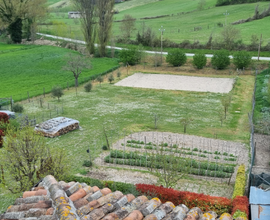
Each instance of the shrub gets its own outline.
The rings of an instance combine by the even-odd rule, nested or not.
[[[135,65],[137,62],[138,64],[139,59],[138,55],[138,51],[136,47],[128,47],[130,48],[121,50],[120,55],[119,53],[120,61],[123,62],[124,64]]]
[[[3,131],[1,129],[0,131],[0,148],[2,148],[3,144],[3,136],[5,136]]]
[[[220,51],[215,51],[212,58],[211,59],[211,63],[214,68],[221,69],[225,69],[228,65],[229,67],[230,63],[229,52],[226,50],[218,50]]]
[[[179,49],[174,49],[170,51],[169,51],[167,56],[166,58],[166,62],[170,63],[171,64],[174,66],[181,66],[186,63],[187,59],[187,58],[184,52],[183,52]]]
[[[234,188],[233,197],[232,196],[233,200],[236,196],[243,196],[245,191],[246,178],[245,171],[245,167],[242,163],[242,165],[240,165],[237,172],[235,184]]]
[[[24,109],[23,106],[17,103],[18,104],[14,104],[12,107],[12,111],[18,113],[22,113]]]
[[[239,51],[235,53],[234,52],[233,59],[233,64],[237,67],[235,68],[241,69],[245,68],[249,66],[251,62],[251,57],[252,57],[248,52],[244,51]]]
[[[119,70],[117,73],[117,77],[120,78],[121,76],[121,72]]]
[[[103,82],[103,78],[100,74],[96,79],[100,84],[100,87],[102,82]]]
[[[207,62],[207,59],[205,55],[206,54],[198,53],[194,55],[193,58],[193,65],[196,66],[197,69],[201,69],[205,66]]]
[[[102,150],[108,150],[108,149],[107,145],[103,145],[102,148]]]
[[[223,197],[218,197],[195,193],[183,191],[178,191],[171,188],[165,188],[161,186],[150,185],[146,184],[136,184],[136,189],[139,193],[147,195],[151,197],[158,197],[163,203],[167,201],[171,201],[175,205],[184,204],[191,209],[191,208],[195,207],[199,207],[203,212],[210,211],[214,211],[219,215],[226,212],[231,212],[232,202],[230,199]]]
[[[104,184],[102,183],[103,182],[97,179],[93,179],[88,177],[82,177],[71,175],[69,176],[65,176],[63,179],[63,181],[67,182],[71,182],[73,181],[83,183],[83,182],[90,186],[96,186],[102,189],[103,187],[104,189]]]
[[[83,165],[83,166],[87,167],[91,167],[93,165],[92,161],[88,160],[84,160]]]
[[[55,86],[53,87],[51,92],[53,97],[57,97],[58,99],[59,102],[59,98],[63,95],[63,91],[61,87],[59,86]]]
[[[114,82],[114,78],[113,74],[110,74],[108,78],[108,80],[111,84],[113,80]]]
[[[238,217],[246,217],[248,220],[249,214],[249,202],[247,197],[245,196],[236,196],[233,201],[232,206],[233,204],[232,215],[235,220]]]
[[[90,92],[92,88],[92,83],[90,82],[88,83],[84,86],[84,88],[86,92]]]

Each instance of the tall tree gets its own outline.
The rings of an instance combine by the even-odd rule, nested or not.
[[[132,33],[135,29],[135,23],[136,19],[130,15],[129,14],[125,14],[121,23],[120,22],[120,27],[119,27],[123,35],[123,36],[126,40],[129,39]]]
[[[73,0],[77,11],[79,11],[81,15],[81,25],[84,37],[86,43],[86,47],[89,53],[89,54],[93,54],[95,50],[94,44],[95,40],[96,32],[96,24],[95,9],[96,5],[95,0]]]
[[[98,22],[98,34],[99,48],[100,56],[103,57],[106,55],[106,46],[110,38],[112,25],[113,19],[113,9],[115,0],[98,0],[96,6],[97,4],[96,16],[97,14]]]

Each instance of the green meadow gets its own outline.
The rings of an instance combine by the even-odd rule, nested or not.
[[[0,73],[0,97],[11,97],[16,101],[27,98],[27,91],[31,97],[44,93],[43,92],[43,87],[46,92],[50,92],[51,88],[56,85],[59,85],[66,89],[68,82],[69,86],[74,86],[74,78],[72,73],[62,69],[66,62],[69,53],[77,54],[78,53],[71,50],[50,46],[37,46],[15,45],[0,44],[0,62],[1,66]],[[118,63],[116,59],[102,58],[93,58],[88,60],[92,64],[92,69],[83,71],[80,76],[79,82],[85,81],[94,75],[102,73],[114,67],[118,66]]]
[[[158,37],[160,34],[159,29],[162,25],[165,28],[164,37],[178,43],[184,40],[199,41],[202,43],[206,43],[210,35],[212,34],[214,40],[219,39],[223,27],[218,27],[217,23],[228,24],[241,19],[245,19],[253,16],[256,5],[259,4],[260,12],[269,7],[269,2],[262,2],[246,4],[225,6],[221,7],[215,7],[216,0],[207,1],[207,2],[203,10],[197,11],[198,1],[182,0],[146,1],[144,5],[142,1],[136,2],[132,0],[114,5],[121,13],[113,15],[115,20],[121,20],[125,14],[129,14],[137,19],[136,22],[136,29],[131,37],[135,39],[138,30],[141,30],[142,23],[150,27],[155,31]],[[40,32],[75,38],[79,39],[83,39],[80,29],[80,23],[72,19],[68,19],[67,12],[72,9],[72,4],[68,3],[59,9],[57,9],[51,5],[52,13],[48,22],[60,22],[61,25],[39,25]],[[265,28],[270,24],[270,16],[262,19],[242,24],[236,25],[234,27],[240,30],[242,42],[248,44],[250,43],[251,35],[256,35],[259,37],[261,33],[264,39],[263,44],[270,42],[270,32],[269,28]],[[119,28],[121,22],[113,22],[113,32],[114,36],[121,36],[121,32]],[[140,19],[144,17],[153,17],[161,15],[170,15],[167,17],[152,19]],[[226,16],[223,14],[227,11],[229,14],[226,22]],[[194,31],[194,29],[199,27],[202,29],[198,31]]]

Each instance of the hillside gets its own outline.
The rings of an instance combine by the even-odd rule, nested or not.
[[[164,37],[178,43],[184,40],[199,41],[202,43],[206,43],[210,35],[213,34],[213,39],[218,41],[222,27],[218,27],[218,23],[222,25],[228,24],[242,19],[246,19],[253,16],[256,5],[259,4],[259,10],[262,11],[269,7],[269,2],[263,2],[247,4],[223,6],[224,7],[215,7],[216,0],[208,0],[202,11],[197,9],[199,1],[180,0],[167,0],[159,1],[153,0],[141,1],[130,0],[122,3],[116,4],[115,7],[120,13],[115,15],[115,20],[121,20],[126,13],[136,18],[136,29],[133,33],[133,38],[135,38],[137,31],[141,29],[142,23],[150,27],[159,35],[159,29],[161,25],[165,28]],[[73,9],[70,1],[65,1],[49,0],[48,3],[52,12],[49,21],[53,22],[54,21],[62,22],[62,32],[56,31],[59,28],[54,25],[40,26],[41,31],[45,33],[55,34],[70,37],[73,33],[73,37],[82,39],[79,22],[67,18],[67,12]],[[242,41],[247,44],[250,44],[251,35],[256,35],[259,37],[263,33],[264,45],[270,41],[270,30],[265,28],[270,22],[270,17],[265,17],[267,18],[233,26],[240,30]],[[113,25],[113,32],[115,36],[121,36],[121,33],[119,29],[121,22],[115,22]],[[145,17],[151,17],[160,16],[162,15],[167,15],[167,17],[152,19],[141,19]],[[229,14],[226,21],[226,16],[223,14],[227,11]],[[198,31],[193,31],[195,27]]]

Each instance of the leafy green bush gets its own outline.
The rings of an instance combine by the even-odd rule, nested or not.
[[[102,183],[103,182],[97,179],[93,179],[88,177],[82,177],[71,175],[69,176],[65,176],[62,180],[66,182],[70,182],[74,181],[76,182],[85,183],[90,186],[96,186],[100,188],[100,189],[104,188],[104,184]]]
[[[231,64],[230,63],[229,51],[225,50],[217,50],[219,51],[215,51],[212,58],[211,59],[211,63],[214,68],[220,69],[224,69]]]
[[[23,106],[17,103],[12,106],[12,111],[18,113],[22,113],[24,109]]]
[[[241,69],[245,68],[249,66],[251,62],[251,57],[252,57],[248,52],[244,51],[237,51],[239,52],[235,52],[233,56],[233,64],[237,67],[235,68]]]
[[[108,149],[107,145],[103,145],[102,148],[102,150],[108,150]]]
[[[170,51],[169,51],[167,56],[166,58],[166,62],[167,62],[174,66],[181,66],[186,63],[187,59],[187,58],[184,52],[179,49],[174,49]]]
[[[59,98],[63,95],[63,91],[61,87],[59,86],[54,86],[51,91],[53,97],[57,97],[58,99],[59,102]]]
[[[245,165],[241,164],[243,165],[240,165],[237,172],[236,179],[235,183],[234,190],[232,198],[234,199],[237,196],[243,196],[245,191],[246,178],[245,171]]]
[[[92,161],[88,160],[84,160],[83,165],[83,166],[87,167],[91,167],[93,165]]]
[[[86,92],[90,92],[92,88],[92,83],[90,82],[88,83],[84,86],[84,88]]]
[[[196,66],[197,69],[201,69],[205,66],[207,62],[207,58],[206,58],[205,54],[200,53],[196,53],[193,57],[193,65]]]
[[[119,58],[120,56],[120,61],[124,63],[126,66],[126,64],[131,65],[136,65],[134,64],[138,63],[139,59],[139,53],[137,48],[135,47],[129,47],[128,49],[124,49],[120,51]]]
[[[113,74],[110,74],[108,78],[108,80],[111,84],[113,80],[114,82],[114,78]]]

